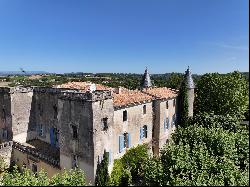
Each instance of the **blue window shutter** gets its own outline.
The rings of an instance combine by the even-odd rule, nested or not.
[[[128,134],[128,146],[130,149],[131,145],[131,137],[129,132]]]
[[[121,153],[123,151],[124,145],[124,137],[125,136],[121,135],[119,137],[119,152]]]
[[[169,129],[170,125],[170,121],[168,117],[167,119],[167,129]]]
[[[50,128],[50,139],[51,145],[54,145],[55,144],[54,139],[54,128],[52,128],[54,127]]]

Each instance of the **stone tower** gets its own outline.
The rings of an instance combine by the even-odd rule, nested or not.
[[[193,111],[194,97],[194,93],[195,85],[193,81],[191,72],[189,68],[189,65],[188,68],[185,72],[185,79],[187,87],[188,105],[188,116],[191,117],[193,116]]]
[[[148,74],[147,66],[144,74],[143,77],[141,84],[142,89],[145,88],[153,87],[152,86],[152,85],[149,73]]]

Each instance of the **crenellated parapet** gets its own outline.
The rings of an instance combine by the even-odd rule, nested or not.
[[[96,91],[92,92],[88,91],[83,93],[84,92],[74,92],[70,91],[66,90],[68,91],[63,92],[61,96],[58,98],[65,100],[82,100],[95,102],[96,101],[104,100],[108,99],[112,99],[112,92],[110,91]]]
[[[11,93],[9,94],[18,93],[25,93],[32,92],[33,90],[33,88],[31,87],[0,87],[0,93]]]

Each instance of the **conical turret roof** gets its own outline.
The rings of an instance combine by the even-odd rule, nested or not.
[[[185,80],[187,81],[186,84],[187,82],[187,87],[191,89],[195,88],[195,85],[193,81],[192,74],[190,70],[189,65],[188,68],[185,72]]]
[[[142,85],[140,85],[144,88],[147,88],[152,87],[152,83],[150,77],[150,75],[149,75],[147,67],[146,68],[145,73],[144,73],[142,81]]]

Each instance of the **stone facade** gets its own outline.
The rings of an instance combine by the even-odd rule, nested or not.
[[[122,157],[127,150],[140,144],[146,143],[149,148],[149,152],[159,155],[160,150],[175,129],[173,116],[177,114],[178,110],[175,104],[178,97],[173,97],[165,99],[155,98],[142,102],[133,103],[119,107],[114,106],[113,95],[112,91],[92,91],[82,92],[79,90],[52,88],[37,88],[18,90],[13,90],[5,88],[0,88],[0,102],[1,118],[0,126],[2,131],[7,127],[11,135],[7,140],[13,140],[23,145],[13,146],[13,160],[20,166],[24,164],[30,167],[36,163],[38,171],[42,168],[48,170],[50,176],[62,169],[70,169],[76,166],[85,171],[88,182],[94,183],[97,164],[102,158],[105,149],[109,154],[109,171],[111,171],[114,159]],[[35,139],[47,143],[53,148],[58,149],[60,153],[57,167],[43,159],[47,156],[38,156],[42,153],[33,153],[27,149],[22,149],[25,143]],[[166,118],[169,119],[170,124],[167,128]],[[1,137],[1,141],[6,141]],[[32,158],[27,160],[28,157]]]

